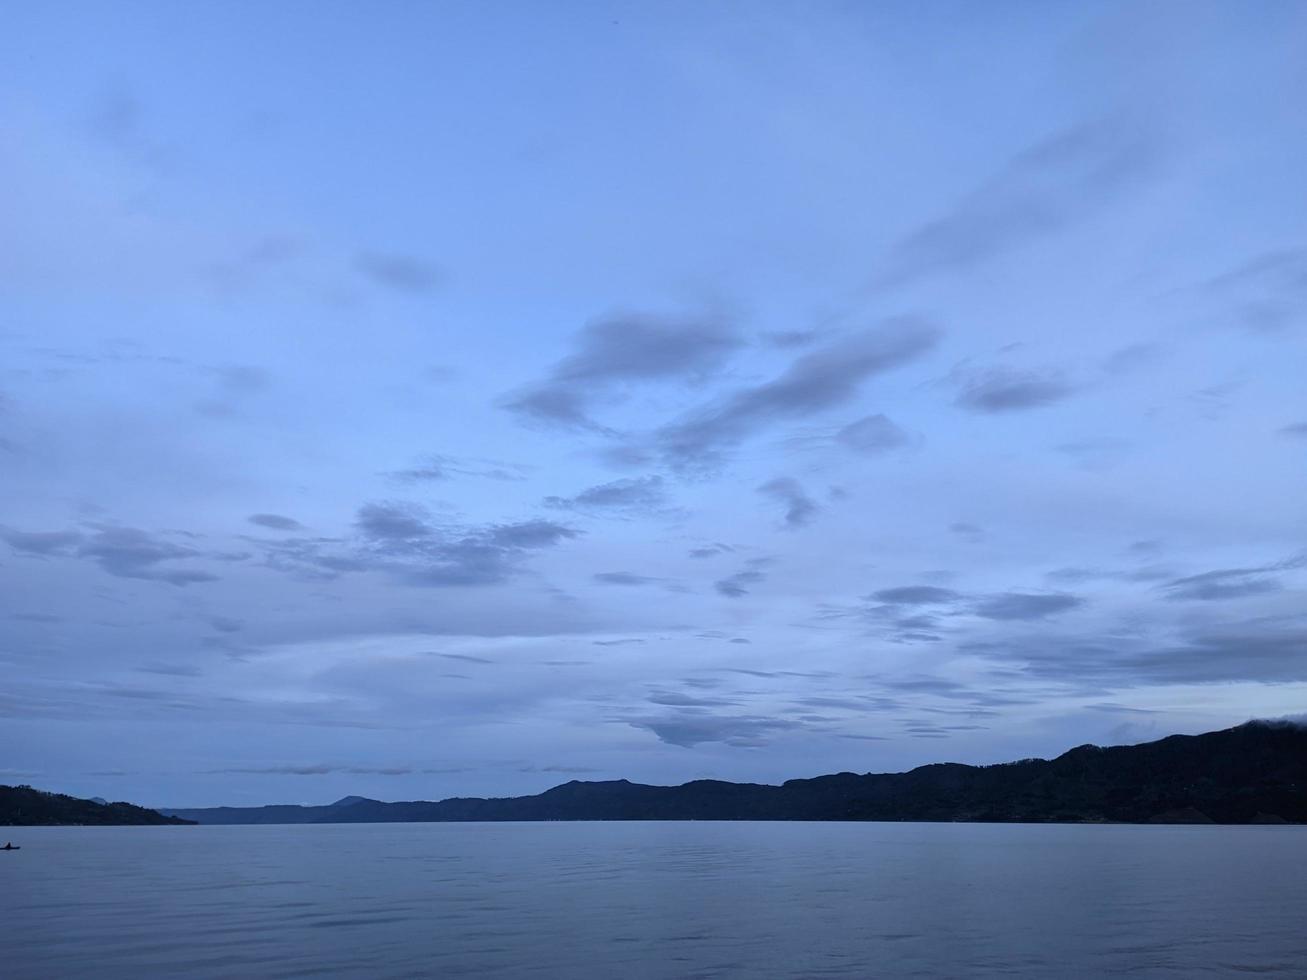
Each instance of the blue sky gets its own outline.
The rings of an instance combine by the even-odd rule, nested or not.
[[[935,760],[989,762],[1301,712],[1307,699],[1307,395],[1307,136],[1299,114],[1307,78],[1307,10],[1283,3],[44,4],[6,10],[0,31],[0,510],[0,780],[168,806],[526,793],[572,778],[777,780],[823,772],[896,770]]]

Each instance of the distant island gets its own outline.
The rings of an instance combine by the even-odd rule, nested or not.
[[[453,798],[440,801],[386,802],[350,795],[330,805],[148,809],[128,803],[81,799],[22,786],[0,786],[0,826],[70,825],[293,824],[405,822],[639,820],[926,821],[957,822],[1307,824],[1307,726],[1285,722],[1254,721],[1230,729],[1193,736],[1177,735],[1138,745],[1113,747],[1079,746],[1052,760],[1031,759],[985,766],[942,763],[890,774],[840,773],[770,785],[699,780],[676,786],[651,786],[625,781],[569,782],[533,796],[506,798]]]
[[[194,823],[189,820],[175,816],[165,816],[156,811],[123,802],[106,802],[97,798],[89,800],[23,786],[0,786],[0,826],[88,826],[127,825],[178,825]]]
[[[922,821],[1282,824],[1307,822],[1307,727],[1283,722],[1252,722],[1229,729],[1195,736],[1178,735],[1143,744],[1115,747],[1079,746],[1052,760],[1032,759],[987,766],[936,763],[897,774],[836,774],[788,781],[779,786],[700,780],[668,788],[620,781],[566,783],[534,796],[495,799],[455,798],[434,802],[384,802],[352,795],[327,806],[286,805],[189,809],[160,808],[161,813],[205,824],[290,824],[391,822],[630,820]]]

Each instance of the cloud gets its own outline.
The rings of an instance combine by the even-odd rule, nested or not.
[[[44,774],[38,771],[24,770],[12,768],[4,768],[0,770],[0,780],[15,779],[21,779],[41,776]]]
[[[566,526],[545,520],[532,520],[523,522],[491,525],[487,533],[489,540],[496,545],[508,548],[535,549],[554,546],[564,540],[576,537],[580,532]]]
[[[602,430],[602,426],[590,419],[587,414],[589,393],[580,386],[569,387],[561,383],[555,383],[526,392],[503,405],[524,420],[567,428]]]
[[[1286,425],[1279,430],[1280,434],[1291,437],[1298,438],[1307,438],[1307,422],[1303,422]]]
[[[955,601],[962,597],[956,592],[946,588],[924,585],[911,585],[891,588],[878,591],[869,596],[872,600],[886,604],[901,605],[921,605],[946,603]]]
[[[974,543],[980,541],[984,536],[984,529],[974,524],[966,522],[953,522],[948,527],[949,531]]]
[[[1029,371],[1020,371],[1004,368],[994,368],[975,375],[965,382],[955,402],[960,407],[983,413],[995,413],[1025,410],[1045,406],[1069,396],[1075,389],[1060,378],[1053,376],[1042,376]]]
[[[804,418],[849,402],[871,377],[914,360],[934,348],[941,331],[923,319],[904,316],[882,322],[878,327],[847,336],[797,358],[780,376],[763,384],[740,389],[719,402],[657,432],[656,440],[664,456],[676,467],[691,467],[720,462],[721,453],[769,426]]]
[[[441,283],[443,275],[436,266],[415,257],[394,253],[363,252],[355,257],[355,267],[358,271],[380,285],[399,291],[411,293],[421,293],[430,291]]]
[[[231,259],[215,263],[206,270],[206,275],[220,295],[230,298],[257,283],[266,272],[285,265],[302,251],[300,243],[288,237],[270,235],[260,239]]]
[[[338,773],[360,775],[375,775],[396,776],[409,775],[415,772],[414,768],[406,766],[384,767],[348,766],[319,763],[319,764],[286,765],[259,767],[239,767],[205,770],[205,774],[239,774],[312,776]]]
[[[142,114],[141,106],[134,94],[120,86],[101,92],[92,106],[87,118],[87,125],[91,134],[110,143],[121,144],[135,138],[139,130]]]
[[[867,455],[881,454],[908,444],[909,440],[908,434],[883,414],[874,414],[862,418],[844,426],[835,434],[835,440],[841,445],[855,452]]]
[[[1273,684],[1307,682],[1307,627],[1301,617],[1287,621],[1252,620],[1201,627],[1183,632],[1170,642],[1116,636],[1111,643],[1045,636],[1005,637],[996,641],[969,645],[968,652],[1022,663],[1025,675],[1083,686],[1093,684],[1108,688],[1127,689],[1159,685],[1252,682]]]
[[[293,518],[275,514],[260,513],[251,515],[246,519],[251,523],[274,530],[289,531],[299,531],[304,529],[302,524]]]
[[[359,508],[354,526],[369,540],[384,542],[409,541],[430,536],[435,532],[426,522],[426,511],[415,505],[392,503],[371,503]]]
[[[688,748],[707,742],[719,742],[738,747],[756,747],[768,745],[772,735],[801,727],[798,722],[751,716],[719,716],[686,713],[666,717],[637,719],[627,722],[633,727],[650,731],[661,741],[667,744]]]
[[[117,576],[162,581],[179,586],[216,580],[217,576],[209,572],[189,569],[161,569],[157,567],[160,563],[181,559],[198,557],[201,553],[196,550],[161,540],[138,529],[114,527],[107,527],[91,536],[78,548],[78,554],[93,559],[108,573]]]
[[[606,585],[629,586],[641,586],[658,583],[659,579],[622,571],[597,573],[592,576],[595,581]]]
[[[387,476],[399,483],[412,484],[445,480],[449,478],[449,472],[439,459],[433,458],[422,464],[414,467],[389,472]]]
[[[1266,594],[1281,591],[1282,585],[1278,579],[1260,574],[1277,568],[1277,566],[1264,566],[1256,568],[1228,569],[1215,570],[1174,580],[1165,585],[1166,598],[1173,600],[1226,600]]]
[[[766,579],[766,575],[755,569],[747,569],[726,577],[715,582],[714,587],[718,593],[731,598],[738,598],[748,594],[749,590],[745,586],[759,583]]]
[[[781,670],[775,671],[766,671],[742,668],[720,668],[718,672],[743,675],[752,677],[769,679],[785,677],[810,679],[825,678],[833,675],[823,672],[802,672]]]
[[[786,477],[780,477],[767,482],[757,488],[758,492],[780,503],[784,508],[784,520],[787,527],[793,529],[805,526],[816,516],[820,508],[806,493],[796,479]]]
[[[1225,304],[1223,319],[1253,333],[1274,334],[1296,326],[1307,320],[1307,249],[1282,249],[1262,254],[1230,271],[1207,280],[1203,285],[1204,292]]]
[[[542,522],[527,522],[519,525],[503,525],[487,530],[475,531],[456,541],[440,543],[422,553],[422,563],[410,565],[402,572],[406,580],[416,585],[489,585],[505,581],[515,573],[526,552],[554,545],[566,538],[575,537],[579,532]]]
[[[401,484],[420,484],[446,480],[456,476],[469,476],[507,481],[519,481],[524,479],[527,468],[518,464],[490,459],[464,459],[438,454],[430,454],[421,458],[417,465],[403,469],[391,471],[385,474],[390,479]]]
[[[784,349],[808,346],[820,338],[820,332],[814,329],[771,332],[764,334],[763,339],[769,344],[775,347]]]
[[[100,526],[89,534],[78,531],[26,532],[0,527],[0,536],[15,550],[37,555],[86,558],[92,560],[106,573],[119,577],[160,581],[179,586],[216,580],[217,576],[207,571],[191,569],[160,568],[161,563],[200,557],[230,557],[215,555],[206,556],[198,550],[173,543],[139,529],[114,526]]]
[[[1034,620],[1041,619],[1082,606],[1084,602],[1083,598],[1063,593],[1036,594],[1009,592],[991,596],[979,602],[973,611],[981,617],[994,620]]]
[[[647,513],[656,511],[667,504],[667,496],[663,478],[655,475],[638,478],[622,479],[590,487],[571,497],[547,496],[543,501],[546,506],[557,509],[592,512]]]
[[[1088,704],[1083,707],[1087,710],[1108,713],[1121,713],[1132,714],[1153,715],[1161,713],[1156,709],[1148,709],[1131,707],[1115,703],[1104,703]]]
[[[730,553],[735,550],[725,544],[717,543],[712,545],[691,549],[688,553],[688,557],[695,559],[704,559],[714,557],[720,554]]]
[[[214,378],[217,390],[215,394],[196,403],[196,411],[203,415],[218,419],[236,416],[242,402],[268,388],[271,382],[269,373],[261,368],[249,365],[223,365],[204,369]]]
[[[38,555],[66,555],[71,553],[75,546],[83,540],[84,535],[77,531],[26,532],[6,527],[0,527],[0,537],[15,550]]]
[[[504,402],[504,407],[524,420],[568,428],[603,430],[588,414],[593,401],[634,384],[705,377],[718,369],[743,342],[725,320],[708,316],[677,318],[638,314],[616,314],[592,322],[578,333],[575,352],[557,363],[546,379]]]
[[[426,509],[408,502],[375,502],[359,507],[354,524],[357,535],[353,540],[327,538],[261,542],[269,566],[310,578],[328,579],[349,573],[381,572],[416,586],[467,586],[500,584],[515,575],[530,552],[553,547],[582,533],[572,528],[551,521],[539,520],[471,526],[433,524]]]
[[[898,286],[943,273],[967,269],[1057,233],[1142,182],[1155,168],[1159,152],[1155,131],[1120,120],[1105,120],[1072,127],[1030,146],[1011,159],[1000,171],[978,185],[949,210],[916,229],[893,246],[873,281],[879,287]]]
[[[175,162],[175,154],[172,149],[152,137],[143,124],[146,114],[141,102],[133,92],[122,86],[116,86],[100,93],[92,105],[86,118],[87,130],[90,135],[123,154],[126,158],[158,175],[169,173]]]
[[[1130,373],[1155,364],[1162,360],[1165,354],[1164,349],[1156,344],[1141,343],[1126,346],[1115,350],[1104,359],[1101,366],[1104,373],[1118,376]]]
[[[1270,727],[1307,728],[1307,713],[1267,719],[1253,719],[1248,724],[1260,725]]]
[[[1123,660],[1119,666],[1125,674],[1135,671],[1140,682],[1166,683],[1206,683],[1237,680],[1255,680],[1268,683],[1307,681],[1307,630],[1300,628],[1269,627],[1257,628],[1257,624],[1252,627],[1224,626],[1193,633],[1182,643],[1171,647],[1138,653]]]
[[[1105,468],[1118,462],[1130,449],[1130,444],[1122,440],[1108,437],[1095,437],[1064,442],[1054,446],[1053,450],[1070,458],[1083,468],[1096,470]]]
[[[738,702],[728,699],[714,698],[703,698],[678,692],[672,692],[662,691],[651,694],[647,700],[651,703],[664,706],[681,707],[728,707],[734,705]]]
[[[155,662],[150,662],[136,667],[135,671],[164,676],[194,678],[203,676],[203,670],[197,666],[185,664],[174,664]]]
[[[943,638],[940,634],[942,627],[937,615],[920,612],[904,615],[915,607],[944,605],[963,601],[966,597],[951,589],[926,585],[908,585],[879,590],[866,597],[868,601],[880,604],[863,609],[863,616],[875,626],[885,628],[886,638],[897,643],[938,642]]]

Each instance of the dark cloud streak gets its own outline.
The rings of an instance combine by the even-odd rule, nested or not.
[[[640,314],[616,314],[589,324],[578,333],[575,352],[558,362],[544,381],[509,399],[502,406],[523,419],[554,426],[605,431],[588,413],[595,400],[632,384],[702,378],[714,372],[743,343],[729,323],[718,317],[671,318]]]
[[[792,530],[808,525],[815,517],[820,509],[819,505],[805,492],[797,480],[789,477],[782,477],[768,481],[757,488],[758,492],[782,505],[784,512],[784,525]]]
[[[772,381],[739,390],[715,404],[692,413],[685,420],[666,427],[656,434],[657,445],[672,466],[684,469],[720,464],[723,452],[769,426],[805,418],[849,402],[870,378],[923,356],[935,346],[941,333],[937,327],[921,318],[903,316],[887,320],[875,328],[855,333],[801,356]]]
[[[1160,148],[1156,129],[1117,118],[1082,124],[1059,132],[1018,153],[1002,169],[962,198],[951,210],[926,223],[898,242],[888,255],[873,283],[882,288],[904,285],[936,275],[967,269],[1055,234],[1139,184],[1156,170]]]

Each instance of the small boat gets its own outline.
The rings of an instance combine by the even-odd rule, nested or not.
[[[21,846],[16,846],[8,844],[3,847],[0,847],[0,851],[15,851],[21,849]]]

